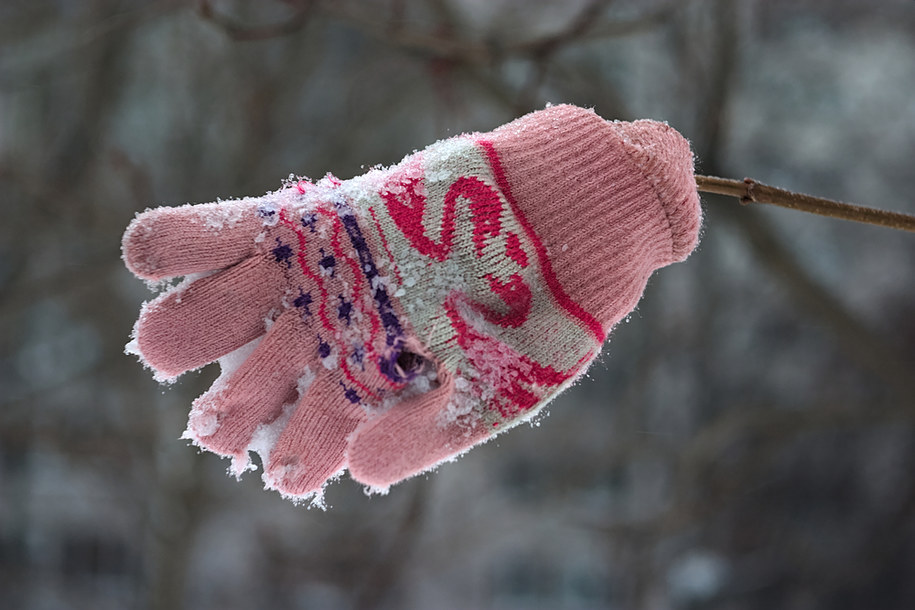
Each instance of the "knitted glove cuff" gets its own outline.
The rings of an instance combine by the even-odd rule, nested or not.
[[[650,274],[656,269],[684,259],[697,244],[701,215],[693,173],[693,158],[687,141],[668,125],[651,121],[628,123],[606,121],[591,110],[561,104],[527,115],[479,137],[489,139],[504,164],[507,181],[521,210],[535,228],[546,249],[559,282],[572,299],[593,317],[603,340],[610,328],[635,306]]]

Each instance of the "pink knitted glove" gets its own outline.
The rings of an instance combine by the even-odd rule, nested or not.
[[[266,485],[294,498],[312,495],[347,467],[355,479],[377,490],[429,468],[532,416],[587,369],[612,326],[632,310],[653,270],[687,257],[697,242],[700,212],[689,145],[675,130],[653,121],[607,122],[588,109],[557,105],[525,116],[486,134],[463,135],[437,143],[394,166],[341,182],[330,175],[315,184],[299,181],[263,197],[147,211],[134,219],[123,238],[124,258],[133,273],[148,280],[195,275],[144,306],[130,347],[164,380],[219,359],[224,371],[212,388],[194,402],[186,435],[201,446],[232,459],[236,474],[250,467],[249,450],[261,455]]]

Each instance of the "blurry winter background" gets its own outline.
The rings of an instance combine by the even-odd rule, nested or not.
[[[781,187],[915,213],[915,3],[910,0],[264,0],[258,1],[2,0],[0,15],[0,607],[14,609],[344,608],[489,609],[911,609],[915,602],[915,237],[909,234],[707,197],[703,243],[689,261],[656,274],[635,314],[617,328],[589,377],[554,403],[539,426],[524,426],[448,465],[371,498],[346,477],[328,490],[329,512],[294,507],[247,474],[240,484],[226,475],[227,463],[180,441],[190,403],[217,374],[214,366],[164,389],[122,351],[141,302],[151,296],[120,264],[120,235],[135,212],[150,206],[264,193],[289,174],[350,176],[461,131],[486,130],[552,101],[592,106],[604,117],[665,119],[693,141],[701,173],[755,178]]]

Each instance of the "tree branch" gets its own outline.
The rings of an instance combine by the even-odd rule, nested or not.
[[[830,217],[906,231],[915,232],[915,216],[903,213],[849,204],[799,193],[767,185],[747,177],[743,181],[700,175],[695,177],[699,192],[713,193],[738,198],[742,204],[763,203]]]
[[[422,55],[458,61],[467,64],[490,64],[509,56],[537,59],[567,46],[602,38],[611,38],[640,32],[661,24],[669,18],[677,4],[673,2],[635,18],[616,20],[602,23],[599,18],[609,0],[591,0],[572,20],[564,29],[553,33],[515,42],[484,41],[480,42],[447,36],[436,33],[413,32],[400,27],[398,22],[391,20],[387,26],[363,10],[354,10],[345,5],[330,3],[321,7],[324,13],[389,45]]]
[[[308,22],[311,16],[312,0],[305,0],[294,14],[287,21],[266,25],[249,27],[237,22],[213,9],[209,0],[201,0],[198,9],[199,15],[204,19],[213,23],[224,30],[229,37],[237,41],[246,41],[261,40],[290,35],[302,29]]]

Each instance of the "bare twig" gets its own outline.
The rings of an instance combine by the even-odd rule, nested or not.
[[[536,57],[546,57],[561,47],[571,42],[579,40],[599,23],[601,14],[609,3],[608,0],[591,0],[572,20],[565,29],[539,39],[532,40],[518,46],[518,52]]]
[[[103,18],[79,26],[72,30],[54,36],[52,41],[38,46],[34,52],[22,52],[30,40],[39,39],[40,33],[31,26],[25,26],[21,20],[9,19],[3,22],[0,36],[0,82],[5,87],[31,87],[30,75],[47,67],[53,67],[61,61],[72,61],[76,58],[82,58],[85,52],[112,35],[124,36],[159,17],[182,8],[185,4],[180,0],[162,0],[158,2],[138,3],[138,8],[126,9],[120,12],[95,11]],[[53,70],[52,74],[57,77],[74,75],[78,70]],[[91,10],[89,15],[96,16]]]
[[[410,32],[400,26],[399,22],[393,21],[387,25],[379,23],[377,19],[339,4],[329,4],[322,7],[325,13],[387,44],[422,55],[455,60],[467,64],[490,64],[508,56],[538,58],[570,45],[602,38],[609,38],[637,33],[661,24],[669,18],[676,3],[672,2],[668,5],[632,19],[611,21],[602,23],[599,18],[608,0],[591,0],[564,29],[554,33],[516,42],[503,43],[496,41],[479,42],[443,36],[439,33]]]
[[[201,17],[223,29],[230,38],[237,41],[246,41],[261,40],[290,35],[302,29],[308,22],[311,16],[312,0],[305,0],[292,17],[285,21],[268,25],[248,27],[236,22],[227,16],[215,11],[208,0],[201,0],[198,10]]]
[[[903,213],[849,204],[799,193],[767,185],[747,177],[743,181],[700,175],[695,177],[699,191],[738,198],[742,204],[763,203],[798,210],[823,216],[886,227],[894,229],[915,232],[915,216]]]

